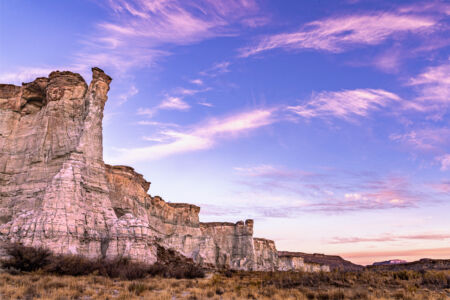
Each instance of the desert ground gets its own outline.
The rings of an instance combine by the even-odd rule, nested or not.
[[[450,271],[365,271],[356,272],[307,273],[281,272],[266,273],[258,272],[233,272],[207,273],[205,278],[189,279],[178,279],[158,277],[152,277],[135,280],[117,279],[97,275],[79,276],[65,276],[46,274],[39,271],[14,275],[4,272],[0,276],[0,299],[150,299],[304,299],[450,299]]]

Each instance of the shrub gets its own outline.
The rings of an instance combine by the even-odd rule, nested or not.
[[[146,290],[147,290],[147,286],[143,283],[139,282],[132,282],[128,287],[128,291],[133,292],[137,295],[139,296],[140,295]]]
[[[148,265],[140,263],[136,263],[126,258],[108,259],[101,258],[97,260],[93,260],[77,255],[53,255],[48,249],[28,247],[14,243],[7,248],[7,252],[10,258],[2,262],[2,266],[11,272],[24,271],[28,272],[32,271],[41,270],[48,273],[59,275],[67,275],[78,276],[96,273],[103,276],[132,280],[143,278],[147,276],[158,276],[170,278],[186,278],[190,279],[197,278],[201,278],[205,276],[204,270],[198,265],[191,260],[182,257],[172,250],[169,251],[161,247],[164,250],[158,250],[158,262],[153,265]],[[159,257],[163,254],[162,261]]]
[[[119,258],[112,260],[107,260],[103,259],[96,262],[97,266],[96,269],[98,270],[100,275],[107,276],[113,278],[120,278],[124,279],[133,280],[142,278],[146,277],[149,273],[150,266],[143,264],[139,263],[135,263],[125,258]]]
[[[445,273],[446,272],[440,271],[427,271],[423,274],[422,283],[423,285],[434,286],[436,286],[440,288],[450,288],[450,276]]]
[[[69,275],[76,276],[87,275],[92,273],[99,268],[97,264],[81,256],[75,255],[59,255],[57,256],[52,256],[48,265],[45,266],[44,271],[55,274],[60,275]]]
[[[20,244],[12,244],[6,247],[6,251],[10,258],[2,262],[2,266],[7,269],[14,269],[27,272],[39,270],[48,264],[51,256],[51,252],[43,248],[37,248],[24,246]]]

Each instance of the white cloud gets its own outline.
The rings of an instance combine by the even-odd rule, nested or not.
[[[213,0],[190,1],[174,0],[155,1],[139,0],[110,0],[108,1],[100,2],[102,7],[106,7],[112,14],[108,21],[98,23],[95,32],[84,40],[85,47],[75,56],[79,65],[98,65],[116,72],[120,74],[131,68],[149,66],[162,56],[169,55],[168,46],[173,45],[186,45],[198,42],[213,37],[226,35],[237,32],[231,26],[248,26],[244,19],[253,19],[259,11],[257,3],[253,0],[229,0],[226,4]]]
[[[450,145],[450,139],[448,138],[450,135],[450,128],[424,128],[413,130],[409,132],[402,134],[391,134],[389,139],[396,141],[401,142],[405,144],[410,148],[411,148],[423,151],[440,152],[446,148]]]
[[[167,110],[188,110],[190,107],[190,105],[188,104],[180,98],[179,97],[175,97],[169,96],[171,97],[167,97],[158,107],[158,109]]]
[[[265,126],[272,124],[278,119],[274,118],[275,109],[257,109],[248,112],[242,113],[219,119],[211,119],[204,123],[194,126],[189,130],[183,131],[165,130],[160,132],[158,136],[149,138],[153,141],[162,141],[158,144],[145,147],[126,149],[121,149],[116,157],[110,157],[108,161],[125,163],[123,162],[133,163],[139,161],[154,160],[177,154],[208,149],[212,147],[221,139],[240,136],[239,134]]]
[[[9,83],[19,85],[24,82],[28,82],[32,81],[38,77],[47,77],[51,72],[55,70],[54,68],[40,68],[33,67],[29,68],[20,68],[14,72],[4,72],[0,73],[0,83]]]
[[[194,79],[190,80],[191,83],[197,85],[203,85],[204,83],[202,79],[196,78],[198,79]]]
[[[119,98],[118,105],[121,105],[127,102],[129,99],[130,98],[136,95],[139,91],[136,87],[135,85],[131,85],[130,89],[125,93],[119,95]]]
[[[305,118],[322,117],[332,116],[346,120],[350,120],[355,117],[366,117],[370,111],[376,110],[387,105],[390,101],[397,101],[402,100],[397,95],[380,89],[358,89],[354,90],[347,90],[335,92],[321,92],[313,95],[309,101],[302,105],[294,106],[289,106],[287,109],[300,116]]]
[[[208,102],[207,102],[201,101],[203,102],[198,102],[198,104],[206,107],[213,107],[214,105]]]
[[[179,125],[174,123],[169,123],[153,121],[140,121],[136,123],[139,125],[149,126],[166,127],[179,127]]]
[[[450,104],[450,62],[442,65],[427,68],[426,71],[411,79],[408,85],[417,86],[419,89],[420,96],[419,94],[418,100],[432,102],[436,102]]]
[[[149,117],[151,117],[161,110],[175,110],[184,111],[189,110],[191,106],[179,97],[167,96],[167,98],[163,100],[160,104],[153,108],[139,108],[137,112],[138,115],[145,115]]]
[[[438,22],[429,17],[414,15],[381,12],[364,15],[355,15],[340,17],[333,17],[318,21],[311,22],[302,27],[299,31],[288,33],[284,33],[267,36],[260,41],[256,45],[241,49],[241,56],[246,57],[265,51],[278,48],[288,49],[303,49],[307,48],[335,52],[341,52],[358,45],[376,45],[397,34],[407,32],[421,32],[434,26]]]

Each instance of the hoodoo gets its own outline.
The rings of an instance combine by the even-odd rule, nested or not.
[[[5,84],[0,85],[0,241],[7,243],[21,243],[28,246],[42,246],[56,253],[77,254],[92,258],[126,257],[147,263],[153,263],[157,260],[156,250],[158,245],[173,249],[203,265],[248,270],[271,270],[308,269],[300,256],[286,256],[280,259],[274,241],[253,237],[253,219],[234,223],[203,223],[199,221],[199,207],[190,204],[168,203],[159,197],[148,194],[150,183],[128,166],[111,166],[104,163],[102,155],[102,120],[111,78],[98,68],[92,68],[92,81],[88,85],[80,75],[72,72],[52,72],[48,78],[40,78],[20,86]]]

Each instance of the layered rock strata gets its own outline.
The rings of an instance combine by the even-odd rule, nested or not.
[[[253,237],[253,220],[240,221],[236,223],[203,223],[199,221],[200,207],[190,204],[168,203],[159,197],[147,194],[151,184],[129,166],[111,166],[104,163],[102,155],[102,120],[111,78],[98,68],[92,68],[93,76],[89,86],[80,75],[70,72],[52,72],[48,78],[39,78],[22,86],[0,85],[0,243],[21,243],[28,246],[43,246],[57,253],[78,254],[93,258],[101,257],[110,258],[124,256],[147,263],[154,263],[157,258],[157,246],[173,249],[205,266],[261,271],[306,269],[300,258],[289,258],[279,255],[273,241]]]

